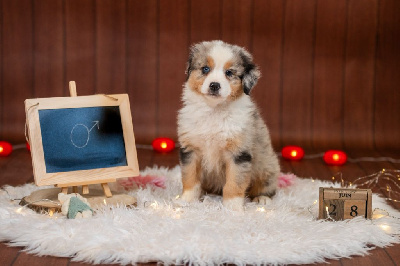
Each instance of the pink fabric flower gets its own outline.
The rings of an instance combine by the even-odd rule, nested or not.
[[[280,176],[278,178],[278,187],[281,188],[287,187],[292,185],[297,177],[296,176],[296,175],[289,173],[288,174],[280,173]]]
[[[118,180],[118,183],[122,186],[127,190],[132,189],[139,187],[144,188],[148,185],[147,184],[153,185],[157,187],[166,188],[165,184],[165,180],[166,178],[162,176],[153,176],[149,175],[143,176],[139,175],[141,176],[126,178],[128,179]]]

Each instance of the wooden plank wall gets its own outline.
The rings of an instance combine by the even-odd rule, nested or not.
[[[136,142],[149,143],[156,136],[176,137],[176,115],[179,108],[186,60],[190,44],[204,40],[219,39],[247,47],[253,54],[262,71],[263,76],[253,94],[269,126],[275,147],[291,144],[322,148],[359,148],[400,149],[400,18],[400,1],[396,0],[209,0],[198,1],[176,0],[0,0],[0,48],[1,52],[0,77],[0,139],[17,143],[23,141],[25,116],[23,102],[26,98],[39,97],[68,96],[68,80],[77,81],[78,96],[99,93],[130,93]]]

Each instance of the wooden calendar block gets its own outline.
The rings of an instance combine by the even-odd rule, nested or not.
[[[354,218],[358,216],[363,216],[367,218],[366,215],[366,209],[367,211],[366,203],[368,203],[364,200],[346,200],[348,201],[344,201],[344,219],[350,219]]]
[[[340,217],[343,217],[344,207],[344,201],[342,200],[323,200],[323,204],[325,211],[322,213],[324,214],[323,218],[325,219],[329,217],[330,217],[335,220],[341,220]]]
[[[319,195],[319,219],[323,219],[330,218],[337,221],[339,220],[350,219],[360,216],[371,219],[372,215],[372,191],[369,189],[348,189],[326,188],[320,188]]]

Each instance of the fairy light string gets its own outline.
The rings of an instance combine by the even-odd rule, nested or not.
[[[386,200],[391,201],[398,203],[400,200],[400,170],[392,169],[382,169],[381,171],[368,175],[356,178],[354,181],[347,181],[343,179],[343,173],[338,173],[340,179],[341,187],[346,188],[377,188],[388,192],[388,197],[383,198]],[[388,181],[385,187],[382,187],[382,181]],[[391,185],[394,186],[395,189],[392,189]],[[331,179],[335,180],[335,176]]]

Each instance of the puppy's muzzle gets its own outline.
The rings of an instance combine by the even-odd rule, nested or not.
[[[221,83],[215,82],[211,82],[209,86],[209,94],[212,95],[216,96],[219,95],[219,91],[221,87],[220,84]]]

